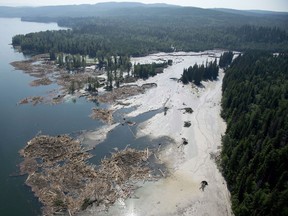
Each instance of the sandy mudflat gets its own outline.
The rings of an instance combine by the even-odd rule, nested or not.
[[[152,118],[138,126],[137,137],[148,135],[152,137],[169,136],[177,143],[169,146],[162,150],[160,158],[169,168],[170,173],[167,177],[155,182],[138,183],[142,186],[138,189],[132,197],[125,201],[120,201],[109,208],[108,212],[96,212],[94,207],[84,212],[84,215],[122,215],[133,216],[188,215],[193,215],[197,216],[204,215],[218,216],[231,215],[230,196],[224,179],[218,170],[214,161],[210,157],[210,153],[218,152],[221,144],[221,135],[225,133],[225,124],[220,116],[221,87],[223,76],[222,70],[220,73],[219,80],[212,82],[203,82],[204,88],[193,87],[189,85],[184,86],[171,78],[180,78],[184,68],[187,68],[197,62],[201,64],[215,59],[210,53],[204,53],[200,55],[197,53],[178,53],[170,55],[161,53],[141,58],[133,59],[133,61],[143,63],[148,63],[152,61],[164,59],[173,59],[173,66],[167,68],[163,73],[151,78],[146,81],[140,81],[136,84],[142,84],[146,82],[153,82],[157,83],[157,88],[150,89],[145,94],[137,95],[124,101],[139,107],[128,116],[134,116],[155,109],[167,107],[168,110],[165,116],[161,113],[156,115]],[[206,180],[208,184],[204,191],[199,189],[201,181]],[[193,108],[193,114],[187,113],[182,109],[186,107]],[[191,122],[191,127],[184,127],[184,121]],[[183,142],[183,137],[188,141],[188,145],[181,145]],[[217,57],[222,53],[216,52]]]

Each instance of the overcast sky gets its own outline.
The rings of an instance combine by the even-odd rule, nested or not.
[[[179,5],[186,6],[190,6],[206,8],[223,8],[244,9],[246,10],[249,9],[270,10],[275,11],[284,11],[288,12],[288,0],[165,0],[167,1],[159,0],[122,0],[126,2],[132,2],[155,3],[163,3]],[[93,4],[101,2],[110,2],[112,1],[117,2],[121,2],[121,0],[5,0],[0,0],[0,6],[33,6],[56,5],[60,5],[83,4]]]

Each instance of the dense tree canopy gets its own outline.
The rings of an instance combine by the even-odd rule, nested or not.
[[[193,68],[191,65],[188,69],[184,69],[181,78],[181,82],[182,80],[183,84],[189,84],[187,83],[192,82],[196,85],[200,85],[201,81],[204,80],[216,80],[218,76],[219,72],[219,68],[217,64],[217,62],[216,60],[213,62],[206,63],[206,66],[203,65],[205,64],[200,65],[194,64]]]
[[[219,67],[223,68],[229,66],[231,63],[233,58],[233,54],[234,55],[232,51],[228,51],[230,52],[225,52],[220,56],[219,63]]]
[[[158,73],[163,73],[164,68],[168,67],[168,62],[163,62],[165,63],[161,63],[143,64],[139,64],[139,63],[134,65],[134,69],[133,73],[134,77],[138,78],[147,79],[151,76],[155,76]]]
[[[253,49],[277,51],[288,50],[288,35],[284,28],[274,27],[281,24],[276,22],[275,25],[265,23],[266,19],[249,20],[244,16],[239,17],[201,9],[193,9],[188,8],[174,9],[151,9],[142,10],[137,14],[131,9],[130,14],[101,17],[65,18],[58,18],[57,20],[59,25],[71,28],[71,30],[49,31],[24,35],[18,35],[13,38],[13,46],[21,46],[23,52],[35,52],[40,53],[52,51],[73,54],[88,55],[94,58],[99,52],[108,53],[112,53],[120,55],[140,56],[159,51],[168,52],[177,50],[188,51],[198,51],[218,48],[222,48],[241,51]],[[157,11],[162,12],[157,15]]]
[[[234,60],[230,68],[226,69],[226,74],[223,81],[223,95],[222,104],[223,110],[222,114],[227,123],[227,129],[226,134],[223,138],[222,163],[223,172],[232,194],[232,204],[234,212],[236,216],[258,215],[273,216],[275,215],[282,216],[288,215],[288,170],[287,166],[288,152],[288,58],[287,54],[282,54],[276,55],[254,52],[250,52]]]

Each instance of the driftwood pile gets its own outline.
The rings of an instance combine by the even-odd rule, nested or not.
[[[95,99],[103,103],[113,103],[117,101],[117,100],[121,100],[127,98],[131,96],[134,96],[139,94],[143,94],[145,91],[146,90],[150,88],[157,87],[157,84],[155,83],[146,83],[141,86],[135,85],[125,85],[119,88],[114,89],[111,91],[104,93],[104,94],[88,98],[91,100]]]
[[[113,103],[117,101],[118,100],[124,99],[128,97],[140,94],[143,94],[145,91],[145,89],[139,86],[135,85],[136,86],[125,86],[118,88],[112,90],[112,91],[104,93],[105,94],[99,95],[95,98],[100,102],[105,103]]]
[[[127,149],[115,153],[109,158],[103,159],[98,169],[94,166],[87,164],[86,160],[92,156],[88,153],[83,151],[79,142],[65,135],[55,137],[45,136],[38,136],[29,141],[26,147],[19,152],[24,157],[24,161],[20,165],[20,170],[22,174],[28,174],[26,184],[31,187],[33,191],[43,205],[43,215],[53,215],[56,213],[66,212],[72,215],[79,211],[83,210],[92,204],[108,206],[120,198],[124,199],[130,196],[133,191],[132,185],[130,184],[132,180],[147,179],[152,178],[150,170],[148,167],[148,158],[151,154],[148,150],[144,151],[139,151],[131,149]]]
[[[67,92],[69,92],[69,87],[70,89],[73,82],[74,87],[73,87],[75,91],[78,90],[82,89],[87,82],[88,78],[93,76],[90,75],[92,74],[81,72],[82,73],[78,73],[70,74],[66,72],[68,71],[60,71],[60,75],[57,79],[57,84],[63,87],[63,89]]]
[[[53,73],[57,68],[56,67],[53,63],[49,61],[49,54],[39,54],[41,55],[36,55],[31,58],[31,59],[23,61],[15,61],[10,64],[18,70],[21,70],[30,75],[34,77],[42,78],[49,74]]]
[[[52,84],[52,82],[49,78],[45,77],[43,78],[37,79],[32,81],[30,84],[32,86],[48,85]]]
[[[96,119],[98,119],[104,122],[104,123],[111,124],[113,120],[113,115],[112,117],[113,111],[114,110],[110,110],[94,108],[92,110],[92,115],[91,113],[90,117],[95,120]]]
[[[17,61],[10,63],[18,70],[22,70],[32,76],[38,78],[30,83],[31,86],[48,85],[54,82],[58,82],[56,83],[63,88],[59,89],[66,94],[73,93],[75,90],[77,98],[78,97],[86,96],[87,100],[96,101],[104,103],[114,103],[120,100],[136,95],[144,93],[148,89],[153,87],[157,87],[157,83],[146,83],[141,86],[135,85],[125,85],[119,88],[114,88],[113,90],[100,95],[95,94],[95,92],[89,92],[81,93],[77,92],[82,89],[87,85],[87,81],[90,77],[95,78],[95,74],[94,71],[88,70],[86,71],[81,69],[68,74],[66,68],[57,67],[54,61],[49,61],[49,54],[42,54],[40,55],[36,55],[28,60],[22,61]],[[47,97],[45,97],[45,101],[39,101],[39,103],[47,102],[53,104],[62,102],[61,98],[56,99]],[[19,104],[29,103],[28,100],[22,100]],[[53,80],[51,80],[47,77],[53,75]],[[134,78],[132,79],[134,82],[138,79]],[[61,94],[59,90],[57,95]],[[99,80],[102,79],[98,77]]]
[[[28,97],[20,100],[18,103],[18,105],[29,104],[30,102],[33,106],[37,106],[35,105],[40,104],[44,102],[44,98],[41,96],[31,96],[33,97]]]

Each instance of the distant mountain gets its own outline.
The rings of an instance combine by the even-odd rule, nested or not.
[[[52,6],[32,7],[14,7],[0,6],[0,17],[48,17],[52,18],[59,17],[76,17],[99,16],[122,15],[126,14],[122,11],[128,10],[135,9],[145,9],[158,8],[167,9],[180,9],[187,12],[187,10],[190,11],[192,7],[184,7],[162,3],[152,4],[146,4],[135,2],[108,2],[106,3],[89,4],[75,5]],[[251,16],[262,16],[273,15],[277,16],[280,15],[284,16],[288,16],[288,12],[275,12],[271,11],[251,10],[239,10],[219,8],[209,9],[210,12],[214,11],[215,12],[230,13],[228,14]],[[202,9],[202,12],[206,12],[207,10]]]
[[[228,13],[237,14],[241,15],[256,16],[260,16],[275,15],[279,15],[288,16],[288,12],[278,12],[274,11],[260,10],[239,10],[233,9],[219,8],[215,8],[212,10]]]
[[[191,7],[184,7],[166,4],[150,4],[123,2],[120,3],[112,2],[100,3],[92,5],[87,4],[77,5],[52,6],[36,7],[0,7],[0,17],[21,17],[23,21],[46,22],[59,22],[60,18],[94,17],[109,17],[135,19],[141,18],[152,22],[156,19],[166,21],[169,16],[173,23],[176,19],[179,23],[184,20],[188,20],[196,25],[215,27],[220,26],[250,25],[275,26],[287,30],[288,28],[288,13],[282,13],[267,11],[246,11],[227,9],[206,9]]]
[[[179,8],[180,6],[171,5],[167,4],[149,4],[125,2],[110,2],[106,3],[100,3],[92,5],[87,4],[77,5],[52,6],[34,7],[12,7],[0,6],[0,17],[59,17],[63,17],[63,16],[67,17],[100,16],[111,15],[115,14],[115,10],[119,10],[137,8]]]
[[[101,2],[103,3],[98,3],[94,5],[98,7],[97,8],[114,9],[121,8],[146,7],[182,7],[180,6],[172,5],[164,3],[147,4],[136,2],[109,2],[105,3]]]

